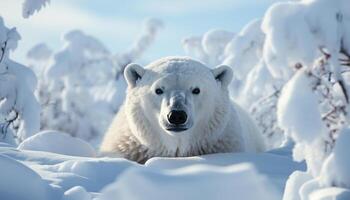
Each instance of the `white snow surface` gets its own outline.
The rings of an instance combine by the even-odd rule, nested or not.
[[[26,150],[43,151],[62,154],[67,155],[75,156],[94,157],[96,153],[93,147],[88,143],[76,137],[73,137],[69,134],[57,131],[42,131],[26,139],[21,143],[19,144],[18,149],[22,150]]]
[[[289,148],[278,149],[271,152],[255,154],[245,153],[238,153],[216,154],[195,157],[181,158],[151,158],[144,166],[121,158],[98,158],[75,156],[70,156],[41,151],[34,151],[17,149],[4,143],[0,143],[0,158],[1,168],[0,173],[2,178],[0,190],[0,199],[23,199],[78,200],[107,199],[192,199],[248,199],[281,199],[287,177],[295,170],[304,170],[304,164],[292,161]],[[66,146],[67,150],[72,147]]]
[[[118,199],[124,200],[161,199],[177,200],[178,199],[200,199],[204,200],[223,199],[258,199],[279,200],[278,195],[265,179],[262,176],[258,175],[252,166],[248,164],[239,164],[225,167],[221,167],[205,165],[193,165],[171,170],[156,170],[152,168],[134,168],[128,171],[124,174],[114,183],[110,185],[102,191],[101,200]],[[138,188],[136,193],[134,188]]]

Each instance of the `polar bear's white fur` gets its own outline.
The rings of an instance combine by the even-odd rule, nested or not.
[[[213,153],[236,152],[251,152],[262,151],[266,148],[263,139],[251,118],[236,104],[229,99],[228,86],[233,76],[231,68],[224,66],[220,66],[212,70],[208,68],[202,63],[186,57],[166,57],[150,64],[144,68],[136,64],[131,64],[127,66],[124,73],[128,86],[126,99],[115,118],[106,134],[100,149],[102,154],[107,154],[124,157],[128,159],[143,163],[149,158],[158,156],[163,157],[176,157],[193,156]]]

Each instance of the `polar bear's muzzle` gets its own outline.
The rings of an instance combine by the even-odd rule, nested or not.
[[[186,105],[186,100],[185,95],[181,92],[174,92],[169,96],[171,97],[165,101],[167,101],[166,105],[167,105],[165,109],[164,107],[163,113],[165,114],[162,121],[163,125],[163,128],[167,130],[167,131],[176,132],[180,132],[185,131],[192,127],[192,122],[191,117],[188,113],[188,109]]]
[[[166,118],[166,122],[164,124],[165,128],[167,131],[178,132],[185,131],[191,127],[191,126],[189,122],[187,113],[183,110],[172,110],[167,114]]]

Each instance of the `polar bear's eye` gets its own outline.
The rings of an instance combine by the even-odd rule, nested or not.
[[[192,91],[192,93],[197,95],[198,94],[200,93],[200,89],[198,88],[194,88]]]
[[[155,91],[156,94],[159,95],[163,94],[163,90],[159,88],[158,87]]]

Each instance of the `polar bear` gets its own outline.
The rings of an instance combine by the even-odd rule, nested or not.
[[[184,157],[215,153],[234,152],[257,152],[265,150],[265,144],[263,138],[252,120],[245,111],[229,99],[228,86],[233,76],[232,68],[223,65],[211,70],[202,63],[187,57],[166,57],[150,64],[144,68],[136,64],[129,64],[125,69],[124,73],[128,86],[126,98],[105,136],[100,148],[101,153],[123,157],[137,162],[142,163],[153,157]]]

